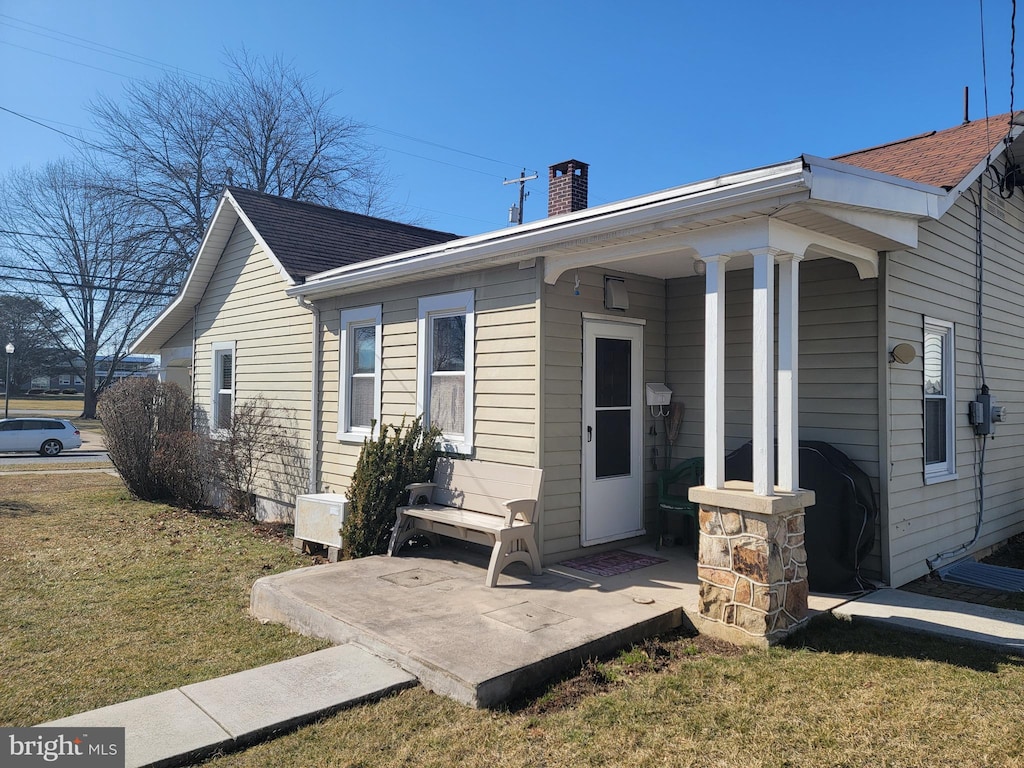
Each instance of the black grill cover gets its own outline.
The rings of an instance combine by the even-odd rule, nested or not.
[[[799,458],[800,487],[815,491],[816,503],[805,511],[805,539],[809,586],[812,591],[841,594],[861,592],[874,587],[860,576],[860,566],[873,547],[878,509],[868,476],[843,453],[830,444],[817,441],[800,441]],[[747,443],[726,457],[725,477],[732,480],[752,480],[752,443]]]

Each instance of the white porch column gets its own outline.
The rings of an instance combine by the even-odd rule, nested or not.
[[[761,496],[773,495],[775,478],[774,455],[775,451],[774,440],[774,254],[772,249],[757,249],[752,252],[754,257],[753,288],[753,366],[752,376],[753,388],[752,412],[753,464],[753,494]]]
[[[719,489],[724,488],[725,462],[725,413],[724,404],[725,380],[725,265],[729,259],[725,254],[701,258],[706,264],[705,307],[704,443],[704,484],[706,488]]]
[[[803,256],[789,253],[779,255],[779,300],[778,399],[778,437],[779,487],[784,491],[796,491],[799,487],[798,353],[799,297],[799,263]]]

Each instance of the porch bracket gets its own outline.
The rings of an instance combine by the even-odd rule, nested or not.
[[[857,270],[860,279],[875,278],[879,275],[879,263],[878,252],[864,246],[849,242],[833,236],[811,230],[773,218],[769,222],[768,241],[771,247],[803,257],[809,251],[853,264]]]

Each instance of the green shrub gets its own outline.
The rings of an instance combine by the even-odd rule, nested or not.
[[[396,517],[395,509],[407,500],[406,486],[411,483],[428,481],[432,475],[436,442],[442,433],[437,427],[423,428],[422,417],[417,417],[406,430],[404,420],[399,427],[382,425],[377,439],[365,439],[348,491],[349,509],[343,528],[343,552],[346,557],[356,558],[385,553]]]

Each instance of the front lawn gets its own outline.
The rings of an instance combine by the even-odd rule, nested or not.
[[[566,766],[647,766],[909,768],[913,766],[1024,766],[1024,658],[824,618],[817,620],[786,647],[749,652],[705,639],[679,635],[644,644],[586,669],[499,712],[475,711],[419,688],[347,711],[263,744],[209,761],[208,768],[311,768],[341,766]],[[212,519],[130,499],[117,479],[104,474],[37,474],[0,477],[0,725],[27,725],[305,653],[323,645],[278,627],[258,625],[246,612],[250,584],[259,576],[309,562],[241,522]]]
[[[1024,659],[825,618],[814,624],[789,647],[745,652],[701,638],[676,637],[628,651],[608,662],[588,665],[582,673],[512,708],[497,712],[474,711],[416,687],[383,701],[341,713],[276,740],[207,762],[207,768],[326,768],[342,766],[493,768],[497,766],[557,766],[561,768],[687,766],[698,768],[922,768],[926,766],[1024,766]]]
[[[163,505],[132,500],[120,480],[107,474],[37,473],[4,476],[0,487],[0,726],[26,726],[322,649],[324,644],[272,625],[262,626],[247,614],[250,586],[260,576],[309,564],[283,543],[255,534],[252,524],[195,515]]]

